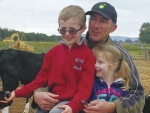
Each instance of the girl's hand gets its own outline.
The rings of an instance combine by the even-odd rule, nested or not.
[[[70,106],[66,105],[60,105],[62,106],[58,106],[58,108],[63,109],[65,110],[61,113],[72,113],[72,110]]]
[[[3,98],[6,100],[1,100],[0,102],[4,103],[8,103],[9,102],[15,98],[15,92],[13,92],[15,91],[11,92],[11,94],[9,98],[5,97]]]

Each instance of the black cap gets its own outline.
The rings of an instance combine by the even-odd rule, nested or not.
[[[89,15],[91,15],[93,13],[97,13],[101,15],[105,18],[108,19],[112,19],[115,24],[117,21],[117,13],[114,7],[110,4],[106,2],[98,2],[100,3],[96,3],[92,8],[91,11],[88,11],[84,14]]]

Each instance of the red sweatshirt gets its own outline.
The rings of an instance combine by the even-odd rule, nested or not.
[[[69,100],[71,101],[67,104],[72,108],[73,113],[75,113],[82,109],[83,107],[80,102],[80,100],[87,100],[89,97],[91,93],[94,79],[94,69],[95,59],[90,49],[82,43],[83,44],[79,45],[75,43],[70,50],[65,44],[61,44],[57,46],[56,46],[47,52],[44,58],[42,68],[39,72],[36,78],[30,83],[24,86],[20,89],[19,90],[15,90],[15,96],[18,97],[30,97],[33,93],[34,90],[45,85],[46,84],[48,84],[48,88],[52,91],[49,92],[59,95],[59,100],[62,101]]]

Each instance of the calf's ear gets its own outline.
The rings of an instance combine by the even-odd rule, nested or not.
[[[8,91],[7,90],[4,94],[5,97],[8,98],[10,97],[11,93]]]

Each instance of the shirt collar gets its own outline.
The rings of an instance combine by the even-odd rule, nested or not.
[[[79,45],[81,45],[83,43],[84,39],[84,37],[81,37],[80,42],[76,43]],[[66,43],[63,39],[59,42],[61,43],[65,45],[66,45]]]

